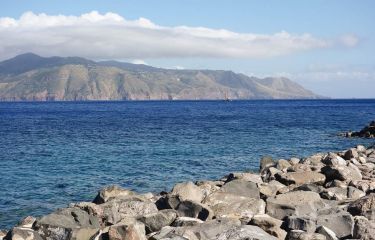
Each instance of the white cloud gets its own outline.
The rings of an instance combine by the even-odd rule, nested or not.
[[[191,27],[185,26],[167,27],[158,25],[145,18],[140,18],[136,20],[128,20],[115,13],[109,13],[101,14],[94,11],[78,16],[51,15],[26,12],[18,19],[6,17],[0,19],[0,56],[4,59],[25,52],[34,52],[41,55],[80,56],[95,59],[131,59],[164,58],[202,57],[211,58],[261,58],[279,56],[314,49],[331,47],[334,41],[317,38],[309,34],[296,35],[284,31],[270,35],[249,33],[238,33],[223,29],[215,29],[200,27]],[[343,41],[348,47],[356,44],[354,38],[346,37]]]
[[[339,40],[340,40],[341,44],[347,47],[355,47],[359,42],[359,38],[353,34],[348,34],[341,36]]]

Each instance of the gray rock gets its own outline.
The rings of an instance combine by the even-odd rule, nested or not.
[[[360,198],[365,196],[366,194],[366,193],[354,187],[350,186],[349,185],[348,190],[347,197],[351,199],[356,200]]]
[[[100,205],[103,210],[103,222],[108,225],[112,225],[117,223],[121,221],[122,219],[132,217],[137,217],[146,215],[159,212],[155,204],[149,200],[144,199],[139,197],[126,197],[124,198],[116,198],[109,201],[105,203]]]
[[[373,220],[371,220],[371,221],[366,218],[362,216],[358,216],[354,218],[354,222],[355,221],[353,232],[353,237],[356,238],[363,240],[375,240],[375,221]]]
[[[176,227],[193,226],[203,223],[203,221],[199,219],[195,218],[185,217],[178,217],[172,224],[172,226]]]
[[[280,194],[274,197],[267,198],[267,207],[266,211],[268,215],[281,220],[289,216],[295,215],[296,216],[303,216],[316,213],[317,209],[322,208],[325,204],[317,193],[313,192],[301,191],[294,191],[283,194]]]
[[[318,233],[308,233],[301,230],[291,230],[288,234],[286,238],[286,240],[326,240],[325,236]]]
[[[359,156],[357,150],[354,148],[350,148],[352,149],[347,150],[344,155],[344,159],[349,160],[353,159],[351,158],[357,159]]]
[[[129,190],[125,189],[124,189],[116,185],[111,185],[113,186],[108,186],[100,190],[97,195],[93,201],[93,203],[100,204],[104,203],[111,199],[111,198],[124,197],[135,195],[135,193]]]
[[[375,193],[372,193],[355,201],[351,203],[348,207],[348,212],[349,212],[354,216],[364,216],[370,220],[375,220]]]
[[[265,172],[263,171],[270,167],[275,165],[275,163],[272,158],[273,157],[267,156],[265,156],[261,158],[260,163],[260,173]]]
[[[331,166],[344,166],[346,165],[346,161],[341,157],[334,153],[330,153],[321,161],[325,164]]]
[[[262,199],[250,198],[242,196],[235,195],[230,193],[220,192],[216,192],[206,198],[203,203],[207,205],[213,210],[216,217],[230,217],[239,219],[242,218],[247,218],[251,219],[252,216],[256,214],[264,214],[265,208],[265,203]]]
[[[165,209],[167,210],[162,210],[156,213],[146,215],[138,218],[138,220],[144,224],[145,225],[146,233],[150,233],[158,231],[162,229],[162,227],[171,225],[177,217],[177,213],[175,210],[169,209]]]
[[[261,196],[262,197],[266,197],[275,196],[279,189],[286,187],[285,186],[285,185],[275,180],[273,180],[267,183],[258,184],[258,188],[260,192]]]
[[[327,181],[329,181],[337,179],[342,181],[346,181],[348,182],[356,180],[361,180],[362,178],[361,172],[359,170],[355,165],[351,164],[348,165],[350,166],[344,166],[340,165],[336,166],[329,166],[323,167],[321,171],[326,177]]]
[[[293,190],[308,191],[310,191],[318,193],[322,192],[324,188],[321,186],[313,184],[304,184],[300,186],[299,186]]]
[[[245,240],[243,239],[250,240],[261,240],[259,239],[266,240],[277,240],[277,238],[267,233],[262,229],[256,226],[247,225],[243,225],[243,226],[236,227],[223,232],[216,237],[218,238],[210,238],[213,240],[213,239],[222,240]]]
[[[268,215],[264,214],[260,215],[254,215],[254,216],[250,222],[251,225],[254,225],[259,227],[265,231],[273,236],[277,237],[279,239],[285,239],[287,232],[282,229],[281,227],[283,223],[283,221],[273,218]]]
[[[51,214],[42,217],[41,219],[37,220],[33,227],[43,239],[47,238],[48,239],[89,239],[98,232],[99,228],[99,221],[97,217],[91,216],[86,212],[80,209],[76,208],[64,208],[66,209],[61,209]]]
[[[347,238],[351,236],[352,234],[354,223],[353,217],[348,213],[346,212],[337,212],[339,213],[324,215],[319,215],[317,218],[317,225],[326,227],[330,229],[335,233],[338,238]]]
[[[134,222],[133,224],[117,224],[109,227],[108,234],[108,240],[146,240],[145,228],[143,224],[138,222]]]
[[[289,162],[289,161],[282,159],[281,159],[277,161],[276,167],[277,169],[282,171],[287,169],[292,166]]]
[[[204,221],[207,220],[212,219],[212,218],[214,214],[213,210],[211,210],[211,208],[204,204],[192,201],[187,200],[182,202],[178,205],[177,210],[179,216],[197,218]]]
[[[312,233],[315,232],[316,228],[316,219],[315,217],[311,217],[305,216],[307,217],[300,216],[302,217],[294,216],[288,216],[286,220],[286,225],[288,229],[293,230],[302,230],[306,232]]]
[[[6,236],[5,238],[8,240],[42,240],[41,236],[35,231],[29,228],[19,227],[14,227]]]
[[[348,192],[347,188],[332,187],[332,188],[323,189],[320,195],[323,199],[334,200],[343,200],[347,198],[347,192]]]
[[[246,197],[255,198],[260,198],[260,195],[259,190],[256,183],[242,180],[234,180],[225,184],[219,191],[233,194]]]
[[[325,175],[322,174],[317,172],[290,172],[286,173],[279,173],[275,175],[276,179],[280,182],[287,185],[294,184],[300,185],[303,184],[310,184],[312,183],[322,185],[325,181]]]
[[[172,190],[171,193],[171,195],[176,196],[178,196],[179,200],[182,201],[189,200],[197,202],[201,202],[203,200],[204,196],[202,189],[197,186],[192,182],[187,182],[183,183],[180,183],[175,185]]]
[[[320,234],[325,236],[326,238],[326,240],[338,240],[338,238],[337,238],[335,233],[330,229],[326,227],[322,226],[319,226],[316,230],[316,232]]]
[[[17,225],[17,227],[28,228],[32,228],[32,227],[36,220],[37,219],[31,216],[28,216],[26,217],[20,221]]]
[[[174,196],[169,194],[167,195],[162,197],[157,200],[155,204],[159,210],[168,209],[176,209],[180,203],[181,201],[178,196]]]
[[[229,182],[233,180],[240,180],[257,183],[259,184],[263,183],[263,181],[260,175],[258,174],[243,172],[234,172],[236,173],[231,173],[228,175],[227,182]]]

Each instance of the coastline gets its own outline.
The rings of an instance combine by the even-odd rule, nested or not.
[[[7,233],[2,232],[3,239],[157,239],[269,239],[344,239],[348,238],[373,239],[375,214],[375,146],[364,147],[360,145],[353,148],[334,153],[316,154],[302,159],[292,158],[288,160],[281,159],[277,161],[265,156],[260,162],[259,173],[234,172],[216,181],[206,181],[188,182],[176,184],[170,192],[163,192],[157,195],[149,193],[141,194],[115,186],[110,186],[100,190],[93,202],[71,203],[68,208],[59,209],[52,213],[39,218],[27,217]]]

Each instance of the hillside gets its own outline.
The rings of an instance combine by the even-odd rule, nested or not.
[[[286,78],[269,78],[261,79],[235,73],[231,71],[213,70],[177,70],[156,68],[145,65],[140,65],[113,61],[97,62],[77,57],[54,57],[46,58],[30,53],[26,53],[0,63],[0,101],[28,101],[36,100],[40,101],[51,100],[126,100],[207,99],[222,99],[226,96],[232,99],[288,99],[319,98],[319,96]]]

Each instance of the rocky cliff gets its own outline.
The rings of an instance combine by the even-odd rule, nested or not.
[[[33,100],[149,100],[223,99],[227,97],[231,99],[290,99],[319,98],[319,96],[286,78],[269,78],[261,79],[235,73],[231,71],[213,70],[177,70],[156,68],[145,65],[141,65],[112,61],[98,62],[76,57],[61,58],[57,57],[44,58],[34,54],[27,53],[0,63],[0,100],[6,101]]]

